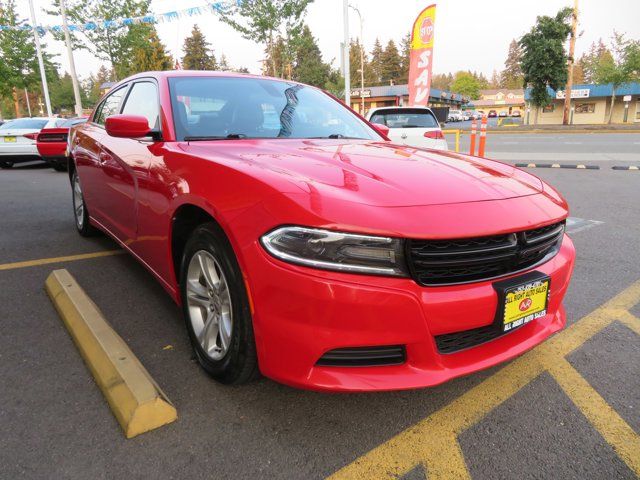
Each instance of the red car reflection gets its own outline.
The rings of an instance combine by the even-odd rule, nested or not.
[[[83,236],[106,231],[145,266],[183,308],[186,327],[199,362],[208,373],[223,383],[245,383],[260,374],[296,387],[338,391],[394,390],[429,386],[500,363],[521,354],[563,327],[566,318],[562,303],[572,273],[575,251],[564,230],[568,204],[555,190],[536,177],[502,163],[455,153],[406,147],[388,142],[382,127],[371,124],[323,91],[290,81],[225,73],[173,71],[137,75],[120,82],[100,102],[87,123],[72,128],[70,173],[76,226]]]

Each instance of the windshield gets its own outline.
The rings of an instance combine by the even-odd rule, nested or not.
[[[374,113],[370,120],[373,123],[383,124],[390,128],[439,128],[439,125],[435,117],[430,111],[422,109],[398,109],[394,110],[385,110]]]
[[[303,85],[267,79],[227,77],[175,77],[169,79],[172,107],[177,140],[272,138],[351,138],[380,140],[379,135],[341,104],[319,90]]]
[[[40,130],[47,124],[48,120],[46,119],[39,119],[23,118],[9,121],[6,123],[0,126],[0,130],[13,129],[36,129]]]

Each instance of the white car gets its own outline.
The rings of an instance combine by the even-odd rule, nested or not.
[[[27,162],[41,159],[36,146],[36,138],[38,133],[44,128],[53,128],[66,120],[61,118],[45,117],[34,117],[32,118],[21,118],[8,121],[0,126],[0,168],[9,168],[18,163]]]
[[[449,110],[447,121],[450,122],[455,122],[462,121],[464,120],[462,111],[460,110]]]
[[[447,144],[437,119],[433,112],[428,107],[384,107],[371,109],[367,114],[367,118],[370,122],[385,125],[389,128],[388,137],[395,143],[418,147],[440,150],[448,150]]]

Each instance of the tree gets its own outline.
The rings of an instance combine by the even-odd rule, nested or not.
[[[313,35],[308,26],[305,24],[296,45],[295,62],[293,69],[293,79],[300,82],[323,88],[327,82],[331,68],[328,64],[324,63],[321,52]]]
[[[216,70],[217,66],[215,57],[207,40],[197,25],[194,25],[190,37],[185,38],[183,49],[185,55],[182,57],[182,68],[189,70]]]
[[[147,40],[134,47],[133,52],[133,61],[127,74],[149,71],[157,71],[172,70],[175,64],[173,58],[167,52],[165,47],[161,42],[153,25],[147,25]]]
[[[222,71],[229,71],[230,69],[226,55],[222,53],[219,64],[218,65],[218,69]]]
[[[351,86],[354,88],[360,88],[362,82],[360,70],[361,68],[361,59],[362,47],[359,38],[355,40],[351,40],[350,45],[349,53]],[[364,82],[365,86],[376,85],[376,77],[371,64],[368,59],[366,52],[364,52]]]
[[[96,74],[89,77],[85,83],[83,89],[86,93],[87,101],[88,106],[94,106],[100,98],[102,94],[101,86],[105,83],[114,81],[113,72],[108,69],[103,65],[101,65]]]
[[[591,44],[589,51],[583,54],[575,64],[583,71],[583,81],[586,83],[595,83],[595,72],[599,64],[609,62],[613,60],[613,54],[600,38],[598,41]]]
[[[26,88],[30,90],[41,89],[41,80],[33,33],[30,29],[18,30],[11,29],[0,31],[0,95],[12,97],[16,116],[21,117],[20,103],[18,97],[18,90],[22,91]],[[14,0],[8,0],[4,2],[0,1],[0,25],[19,26],[24,26],[26,21],[18,17]],[[52,56],[46,53],[46,45],[43,41],[41,45],[46,76],[49,81],[54,80],[58,75]]]
[[[612,56],[603,56],[595,67],[594,76],[596,83],[603,84],[612,84],[612,93],[608,118],[608,123],[611,123],[616,94],[616,90],[622,85],[634,81],[640,80],[640,41],[628,40],[621,34],[614,32],[611,48]]]
[[[273,53],[278,37],[284,39],[286,44],[292,44],[301,33],[307,6],[314,0],[254,0],[238,2],[219,10],[222,21],[230,25],[245,38],[264,45],[268,54],[267,61],[267,71],[274,76],[278,76],[276,65],[272,62],[275,57]],[[285,63],[291,59],[288,54]],[[289,49],[284,53],[290,53]]]
[[[452,91],[475,100],[480,97],[480,85],[477,79],[469,72],[460,71],[455,74],[455,79],[451,86]]]
[[[522,52],[516,40],[512,40],[509,46],[508,54],[505,63],[505,69],[501,72],[500,87],[508,89],[523,88],[523,75],[521,67],[521,60]]]
[[[496,89],[501,88],[501,74],[495,69],[494,68],[490,81],[489,79],[488,88],[492,89]]]
[[[407,83],[409,78],[410,58],[410,52],[411,48],[410,41],[411,37],[408,32],[403,38],[401,42],[401,78],[398,80],[402,83]]]
[[[136,47],[144,48],[144,44],[149,40],[149,25],[142,23],[133,23],[125,25],[121,23],[115,23],[105,28],[93,28],[70,32],[74,49],[87,49],[99,59],[110,62],[117,80],[125,77],[131,72],[131,61],[135,54]],[[66,12],[70,23],[86,24],[98,19],[108,20],[144,16],[149,12],[150,0],[65,0]],[[54,0],[54,9],[46,12],[59,18],[61,14],[59,0]],[[63,40],[63,32],[53,32],[56,39]]]
[[[537,123],[539,108],[549,103],[551,98],[547,90],[550,86],[554,91],[565,85],[567,78],[567,66],[568,58],[564,49],[564,44],[571,30],[569,22],[573,12],[571,8],[562,8],[555,17],[545,16],[538,16],[535,24],[530,31],[519,40],[518,44],[522,50],[521,67],[524,77],[524,82],[531,87],[530,102],[537,107],[533,123]]]
[[[371,69],[373,76],[373,80],[375,84],[380,84],[382,81],[382,70],[383,54],[384,52],[381,44],[378,38],[376,38],[373,48],[371,52],[371,59],[370,63]]]
[[[389,40],[382,55],[382,59],[381,72],[382,76],[381,81],[386,84],[389,83],[396,83],[402,78],[402,59],[394,41],[393,40]]]
[[[453,75],[449,73],[450,74],[436,74],[432,76],[431,87],[441,90],[450,91],[451,89],[451,85],[453,82]]]

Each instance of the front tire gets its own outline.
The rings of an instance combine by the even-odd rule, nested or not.
[[[72,192],[74,216],[75,224],[78,232],[81,236],[86,237],[95,236],[98,232],[98,230],[90,224],[88,212],[83,196],[82,190],[79,177],[76,170],[74,171],[72,177]]]
[[[223,384],[244,384],[259,376],[257,356],[250,308],[242,274],[231,246],[221,229],[215,223],[206,223],[196,228],[186,244],[181,266],[180,285],[184,317],[193,349],[201,366],[212,377]]]

